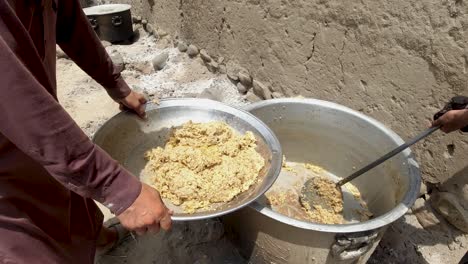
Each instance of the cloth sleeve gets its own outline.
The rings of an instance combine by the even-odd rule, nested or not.
[[[66,187],[82,196],[91,198],[102,203],[114,213],[119,214],[129,207],[141,192],[141,184],[139,180],[121,166],[88,138],[51,94],[37,80],[20,60],[11,46],[6,41],[0,34],[0,71],[2,78],[0,85],[0,132],[21,150],[43,166],[52,176]]]

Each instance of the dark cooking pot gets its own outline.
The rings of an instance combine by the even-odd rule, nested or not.
[[[124,4],[108,4],[104,5],[100,5],[86,8],[83,9],[91,25],[101,40],[105,40],[113,43],[127,40],[132,37],[133,33],[131,13],[131,6]]]

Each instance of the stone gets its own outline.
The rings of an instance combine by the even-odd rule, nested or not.
[[[106,48],[110,46],[111,46],[113,45],[109,42],[104,40],[100,42],[102,43],[100,44],[102,44],[104,48]]]
[[[416,217],[418,221],[423,228],[428,229],[441,225],[441,222],[434,213],[432,209],[426,201],[425,199],[421,198],[420,198],[415,201],[415,203],[412,208],[412,211]]]
[[[239,80],[243,85],[247,87],[251,87],[252,85],[252,78],[249,73],[243,72],[239,72],[238,75]]]
[[[158,29],[157,32],[158,36],[163,37],[165,37],[169,35],[167,32],[161,29]]]
[[[246,100],[249,102],[253,103],[257,102],[262,101],[262,99],[256,95],[255,94],[255,93],[251,90],[247,92],[246,96]]]
[[[188,46],[183,42],[179,42],[177,46],[178,50],[181,52],[186,52],[188,50]]]
[[[173,46],[172,40],[168,38],[159,38],[157,42],[156,43],[156,47],[160,49],[165,49],[170,47]]]
[[[448,245],[449,250],[453,251],[457,249],[456,245],[455,245],[452,243]]]
[[[422,181],[420,188],[420,193],[419,191],[420,196],[426,195],[428,193],[428,189],[426,184],[423,182]]]
[[[219,68],[219,64],[217,62],[213,61],[210,62],[205,64],[208,70],[213,73],[217,72]]]
[[[194,57],[198,55],[199,54],[199,50],[198,49],[195,45],[191,44],[191,46],[190,44],[187,50],[187,54],[191,57]]]
[[[467,211],[468,209],[468,173],[466,172],[462,172],[464,173],[459,173],[451,178],[445,182],[444,182],[442,186],[440,186],[440,190],[444,192],[448,192],[454,194],[459,202],[459,204],[463,206]]]
[[[226,65],[226,69],[228,78],[231,80],[236,82],[240,80],[239,79],[238,75],[239,71],[236,64],[235,65],[232,61],[228,61],[228,63]]]
[[[223,101],[223,95],[222,90],[216,87],[210,87],[206,89],[201,93],[201,94],[196,97],[199,98],[200,98],[213,100],[221,102]]]
[[[228,70],[230,69],[228,67],[226,70],[226,73],[229,79],[235,82],[238,82],[239,80],[238,76],[236,75],[238,74],[234,74]]]
[[[148,62],[138,62],[128,66],[130,67],[136,71],[137,71],[143,74],[148,75],[153,71],[153,68],[152,63]]]
[[[219,73],[224,74],[228,73],[227,72],[226,67],[225,65],[220,65],[219,69]]]
[[[212,60],[212,59],[209,55],[205,49],[201,49],[203,50],[200,50],[200,56],[204,62],[211,62]]]
[[[137,24],[142,22],[142,17],[140,16],[136,16],[132,17],[132,19],[133,23]]]
[[[220,56],[217,61],[220,65],[221,64],[224,62],[225,58],[221,56],[221,58]]]
[[[264,84],[256,80],[254,80],[253,83],[253,92],[259,97],[265,100],[266,99],[271,99],[271,93],[267,85]]]
[[[117,72],[122,72],[125,68],[125,64],[122,55],[118,52],[114,52],[110,54],[110,56],[115,67]]]
[[[159,54],[154,57],[152,61],[153,66],[156,71],[162,70],[166,65],[167,61],[169,57],[169,54],[166,52]]]
[[[148,24],[145,25],[147,26],[144,26],[145,31],[150,35],[153,35],[155,32],[154,28],[152,24],[148,23]]]
[[[244,95],[248,92],[248,88],[243,85],[243,84],[239,82],[238,84],[237,82],[237,89],[239,93]]]
[[[285,97],[284,96],[282,93],[278,92],[273,92],[272,94],[272,98],[276,99],[281,98]]]
[[[57,59],[69,59],[68,55],[59,47],[57,45],[56,51],[56,55]]]
[[[141,22],[142,25],[144,26],[149,22],[145,19],[143,19]]]
[[[416,249],[417,253],[421,256],[418,262],[409,261],[399,262],[392,262],[395,263],[418,263],[422,264],[449,263],[457,263],[450,261],[450,256],[452,252],[447,245],[434,245],[436,246],[421,244],[416,244]]]
[[[433,206],[447,221],[460,230],[468,234],[468,211],[463,208],[458,201],[456,196],[450,193],[446,192],[438,192],[433,194],[431,198],[431,202]]]

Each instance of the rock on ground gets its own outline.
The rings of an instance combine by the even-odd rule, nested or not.
[[[168,58],[169,58],[169,54],[165,52],[160,54],[159,54],[154,57],[152,61],[153,66],[156,71],[162,70],[166,65]]]
[[[256,80],[254,80],[253,83],[253,93],[262,99],[271,99],[271,93],[267,85],[264,84]]]
[[[204,61],[208,63],[209,61],[210,63],[212,59],[209,55],[205,49],[202,49],[200,52],[200,56],[202,59]]]
[[[187,53],[190,57],[194,57],[198,55],[199,53],[199,52],[198,48],[194,45],[189,45],[187,52]]]
[[[437,211],[444,216],[444,218],[454,226],[466,233],[468,233],[468,211],[464,209],[462,205],[459,202],[456,196],[450,193],[446,192],[439,192],[434,194],[431,198],[432,204]]]
[[[155,30],[153,25],[149,23],[148,23],[144,25],[144,28],[147,33],[151,35],[155,33]]]
[[[124,60],[122,56],[119,52],[114,52],[110,54],[110,56],[115,67],[118,72],[122,72],[125,68],[125,65]]]
[[[213,73],[217,72],[219,69],[219,65],[218,63],[214,61],[209,61],[211,62],[205,63],[205,64],[208,70]]]
[[[208,99],[222,102],[224,98],[223,99],[223,95],[222,88],[216,87],[210,87],[206,89],[203,92],[197,96],[199,98]]]
[[[246,94],[248,90],[248,88],[246,88],[243,84],[239,82],[237,85],[237,90],[238,88],[239,93],[244,94]]]
[[[126,66],[130,69],[128,70],[133,70],[136,72],[146,75],[151,74],[154,68],[151,62],[134,62],[134,63],[130,63]]]
[[[133,16],[132,19],[133,23],[141,23],[142,21],[142,17],[140,16]]]
[[[181,52],[186,52],[188,50],[188,46],[183,42],[179,42],[178,45],[178,50]]]
[[[226,71],[228,78],[234,81],[239,81],[239,77],[238,75],[239,71],[238,67],[240,67],[233,61],[231,60],[227,62],[226,67]]]
[[[425,229],[436,228],[434,227],[442,226],[443,230],[447,230],[447,227],[443,224],[439,218],[441,216],[437,216],[433,210],[428,202],[426,202],[424,198],[421,198],[417,199],[413,207],[412,206],[412,211],[416,217],[420,225]]]
[[[281,98],[283,98],[284,97],[282,93],[278,92],[273,92],[272,94],[272,98],[276,99]]]
[[[243,72],[239,72],[238,76],[240,83],[241,83],[246,87],[251,87],[252,85],[252,76],[251,78],[250,74]]]
[[[247,92],[246,96],[246,100],[251,103],[253,103],[257,102],[262,101],[262,98],[259,97],[251,90]]]

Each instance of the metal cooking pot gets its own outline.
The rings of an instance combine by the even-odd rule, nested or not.
[[[251,263],[365,263],[372,253],[380,240],[387,226],[405,214],[418,196],[421,181],[418,165],[408,149],[354,181],[375,217],[368,221],[353,224],[333,225],[318,224],[296,220],[273,211],[262,197],[248,207],[222,218],[227,227],[232,230],[236,242],[239,246],[243,255],[249,259]],[[391,149],[403,143],[402,139],[396,134],[377,121],[346,107],[328,102],[310,99],[275,99],[261,102],[248,106],[247,110],[267,124],[279,139],[284,153],[288,161],[313,163],[322,167],[335,175],[344,176],[350,175],[354,168],[359,168]]]
[[[257,118],[245,111],[214,101],[203,99],[166,99],[161,101],[160,105],[148,105],[146,109],[149,121],[142,121],[136,115],[126,112],[117,114],[100,127],[94,136],[93,141],[127,169],[146,183],[151,184],[153,175],[148,175],[144,169],[146,162],[144,155],[147,151],[158,146],[164,147],[171,134],[173,128],[178,127],[189,121],[198,122],[223,121],[239,132],[243,133],[250,131],[254,133],[257,139],[257,150],[266,162],[264,168],[260,171],[257,182],[246,191],[240,194],[230,201],[222,204],[212,210],[190,214],[184,213],[180,207],[172,204],[169,200],[165,200],[166,205],[174,211],[173,220],[177,221],[198,220],[216,217],[235,211],[254,201],[270,188],[278,176],[281,169],[282,154],[279,142],[271,130]]]
[[[130,12],[131,6],[124,4],[108,4],[104,5],[100,5],[86,8],[83,9],[91,25],[101,40],[105,40],[113,43],[127,40],[131,38],[133,34],[131,11]]]

